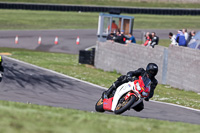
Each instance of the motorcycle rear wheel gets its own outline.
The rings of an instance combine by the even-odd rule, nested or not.
[[[116,107],[114,113],[117,114],[121,114],[128,110],[129,108],[130,110],[131,105],[135,102],[136,98],[133,94],[132,96],[131,96],[127,99],[125,100],[124,98],[123,102],[119,102]],[[123,99],[125,96],[122,96],[119,101]]]
[[[98,112],[105,112],[105,110],[103,108],[103,99],[101,97],[97,102],[95,106],[95,110]]]

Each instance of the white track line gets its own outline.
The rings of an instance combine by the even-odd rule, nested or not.
[[[158,101],[150,100],[151,102],[165,104],[170,105],[183,108],[195,111],[200,112],[200,110],[188,107],[186,107],[184,106],[171,103],[162,102]]]
[[[96,47],[96,45],[92,46],[91,46],[85,49],[87,51],[91,49]]]
[[[47,71],[55,74],[60,75],[64,77],[79,81],[93,86],[104,90],[107,90],[107,88],[101,86],[85,81],[79,79],[66,75],[65,75],[61,73],[59,73],[55,71],[40,67],[29,63],[25,62],[12,58],[5,56],[2,57],[7,58],[14,61],[19,62],[23,64],[29,65],[33,67]],[[152,102],[157,103],[170,105],[183,108],[190,110],[191,110],[195,111],[200,112],[200,110],[191,108],[189,107],[187,107],[180,105],[169,103],[162,102],[158,101],[150,100],[150,102]]]

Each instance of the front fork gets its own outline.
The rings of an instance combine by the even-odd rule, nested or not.
[[[127,100],[130,96],[134,95],[136,97],[136,101],[140,98],[137,96],[138,95],[133,92],[130,92],[126,94],[128,95],[125,96],[125,100]]]

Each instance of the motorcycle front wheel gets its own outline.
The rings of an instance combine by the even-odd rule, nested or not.
[[[98,112],[105,112],[105,110],[103,108],[103,99],[101,97],[97,102],[95,106],[95,110]]]
[[[136,98],[133,94],[132,96],[131,96],[127,99],[125,101],[125,96],[122,96],[119,101],[115,109],[114,113],[117,114],[121,114],[125,112],[126,110],[130,109],[131,105],[135,102]]]

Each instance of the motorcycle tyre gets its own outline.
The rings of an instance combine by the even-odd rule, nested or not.
[[[100,100],[102,100],[102,98],[100,98],[97,102],[95,106],[95,110],[98,112],[105,112],[105,110],[103,108],[103,101],[101,105],[97,105]]]
[[[114,113],[117,114],[121,114],[128,110],[128,108],[129,110],[131,106],[132,106],[136,99],[137,98],[133,95],[131,99],[130,99],[126,105],[118,110],[115,110]]]

